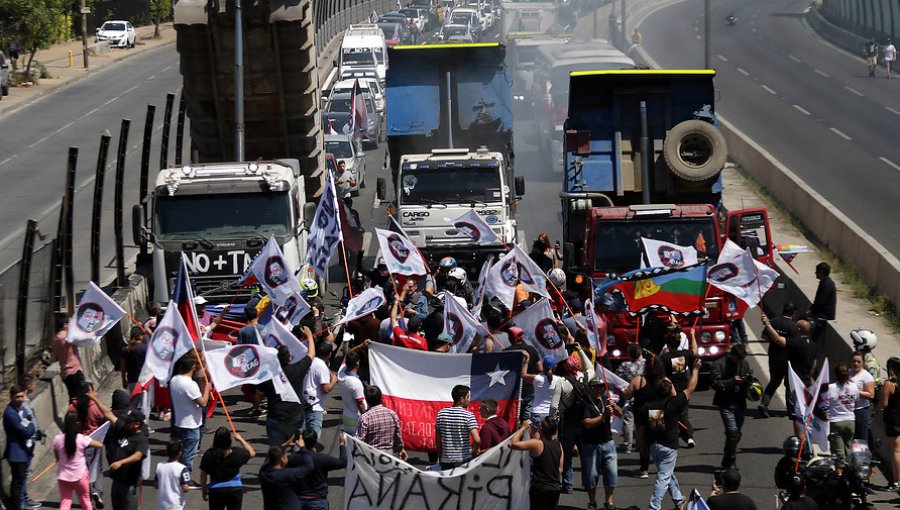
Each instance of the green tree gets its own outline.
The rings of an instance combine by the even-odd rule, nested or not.
[[[158,39],[160,36],[160,25],[162,20],[167,18],[171,15],[172,0],[150,0],[150,4],[151,16],[155,25],[153,37]]]
[[[5,42],[16,39],[22,48],[29,52],[25,73],[29,76],[36,52],[40,49],[48,47],[57,41],[62,31],[59,25],[66,23],[64,2],[60,0],[0,0],[0,20],[3,24]]]

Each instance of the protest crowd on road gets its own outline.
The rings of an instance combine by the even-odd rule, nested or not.
[[[635,310],[622,286],[635,283],[624,278],[592,283],[567,272],[545,233],[538,237],[530,254],[516,246],[469,271],[451,257],[429,262],[402,232],[376,230],[381,252],[373,267],[356,267],[342,301],[327,307],[315,279],[296,279],[286,268],[279,248],[271,239],[241,280],[254,291],[246,305],[214,304],[195,294],[183,263],[170,302],[152,307],[153,315],[131,328],[121,362],[121,386],[108,407],[84,376],[77,346],[98,340],[125,312],[94,298],[90,318],[80,304],[75,315],[60,318],[52,349],[70,398],[62,433],[52,439],[61,509],[68,510],[76,497],[83,509],[185,509],[185,494],[196,488],[212,510],[239,510],[250,479],[260,488],[266,510],[370,508],[387,476],[402,476],[410,465],[434,475],[414,478],[421,487],[398,497],[428,498],[442,480],[474,472],[488,477],[480,500],[504,499],[515,508],[554,509],[561,495],[584,491],[583,508],[665,508],[669,501],[679,509],[698,500],[678,484],[678,453],[700,441],[725,443],[709,493],[700,494],[710,509],[751,509],[767,505],[741,494],[741,436],[746,418],[769,419],[775,391],[785,383],[788,414],[795,430],[785,454],[798,457],[793,469],[818,449],[830,450],[837,462],[848,462],[854,440],[871,441],[870,420],[883,420],[894,454],[891,473],[900,477],[900,359],[887,359],[885,375],[874,353],[877,337],[869,330],[855,330],[853,358],[829,364],[820,354],[823,328],[835,315],[836,298],[827,263],[815,268],[821,285],[811,308],[801,313],[789,302],[778,317],[762,317],[771,381],[758,381],[748,366],[746,342],[736,330],[725,355],[706,366],[722,428],[695,431],[691,424],[691,399],[698,387],[703,360],[698,350],[697,325],[702,319],[702,298],[686,294],[657,307]],[[36,423],[28,398],[34,380],[10,388],[10,402],[4,413],[5,456],[12,474],[10,508],[39,508],[28,492],[34,446],[48,424]],[[818,509],[800,473],[774,473],[786,508]],[[325,402],[339,396],[342,408],[337,452],[331,456],[320,442],[325,430]],[[638,317],[633,340],[616,360],[607,349],[608,330],[628,316]],[[623,502],[615,498],[619,479],[626,476],[646,479],[648,500]],[[235,431],[231,416],[239,413],[265,424],[264,438],[246,438]],[[343,502],[327,501],[331,471],[346,470]],[[224,317],[242,323],[232,342],[216,338]],[[619,457],[636,454],[641,464],[633,473],[619,468]],[[222,393],[240,387],[243,403],[226,407]],[[139,501],[144,482],[157,487],[157,501]],[[229,425],[206,431],[212,414],[225,414]],[[151,437],[162,460],[150,471]],[[150,415],[170,425],[153,431],[147,426]],[[247,462],[262,456],[263,468],[250,474]],[[634,277],[652,281],[661,271],[649,270]],[[309,256],[332,256],[334,245]],[[900,490],[900,480],[893,479],[889,490]],[[528,462],[529,476],[515,467]]]

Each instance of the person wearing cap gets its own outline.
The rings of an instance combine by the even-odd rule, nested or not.
[[[613,416],[622,416],[622,411],[616,403],[608,398],[603,381],[595,377],[589,381],[590,399],[585,407],[582,421],[583,431],[579,448],[582,470],[582,484],[588,495],[589,500],[588,509],[593,510],[597,508],[596,489],[602,474],[605,499],[604,507],[608,510],[614,508],[613,496],[618,479],[617,453],[610,425]]]
[[[524,351],[527,355],[527,363],[526,372],[531,378],[522,378],[521,405],[519,421],[523,422],[531,420],[534,398],[533,377],[543,372],[543,367],[540,356],[536,348],[524,342],[524,331],[516,325],[506,328],[506,334],[510,345],[502,350],[507,351]],[[490,332],[496,336],[504,322],[501,316],[492,316],[487,319]]]
[[[454,341],[452,336],[446,333],[442,333],[437,336],[434,352],[441,352],[445,353],[449,352],[452,345]]]
[[[706,502],[709,510],[757,510],[757,506],[753,500],[739,491],[741,480],[741,476],[740,472],[737,468],[733,467],[726,470],[722,477],[723,487],[718,486],[714,479],[710,496]]]
[[[428,350],[427,340],[418,333],[424,321],[417,315],[411,317],[406,320],[406,332],[400,327],[398,319],[403,298],[402,293],[394,302],[391,312],[390,322],[393,331],[392,344],[412,349]]]
[[[195,306],[196,311],[201,327],[201,336],[208,336],[219,324],[223,319],[226,313],[230,310],[231,306],[230,304],[224,306],[222,311],[218,314],[214,316],[206,310],[206,304],[209,302],[204,297],[198,295],[193,298],[193,302]]]
[[[122,387],[130,391],[137,382],[146,357],[148,347],[145,334],[142,328],[134,325],[130,330],[128,343],[125,348],[120,363],[120,373],[122,381]]]
[[[329,369],[330,363],[336,348],[333,342],[324,340],[316,344],[316,356],[313,360],[304,380],[303,398],[307,404],[305,422],[299,427],[301,431],[311,427],[318,436],[321,432],[324,416],[324,403],[327,395],[334,389],[338,382],[336,374]]]
[[[117,415],[98,399],[96,392],[91,388],[88,395],[98,406],[111,424],[104,442],[106,446],[106,455],[109,466],[109,475],[112,480],[110,498],[113,510],[137,510],[139,503],[139,489],[142,473],[142,462],[149,451],[149,441],[142,427],[145,417],[140,410],[132,410],[122,415]]]

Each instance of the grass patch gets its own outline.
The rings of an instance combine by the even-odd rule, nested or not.
[[[762,185],[752,176],[743,170],[741,166],[735,164],[735,168],[745,180],[749,188],[760,197],[767,208],[777,213],[809,239],[825,261],[832,267],[832,272],[840,276],[841,280],[849,287],[856,298],[868,301],[870,313],[882,318],[892,333],[900,333],[900,315],[895,304],[886,296],[873,287],[856,267],[840,258],[837,253],[820,243],[816,235],[812,232]]]

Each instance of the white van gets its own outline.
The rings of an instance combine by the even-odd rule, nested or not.
[[[361,24],[348,27],[342,41],[339,66],[340,70],[340,80],[358,77],[377,77],[380,82],[384,84],[386,71],[388,66],[387,55],[387,47],[383,31],[376,24]]]

